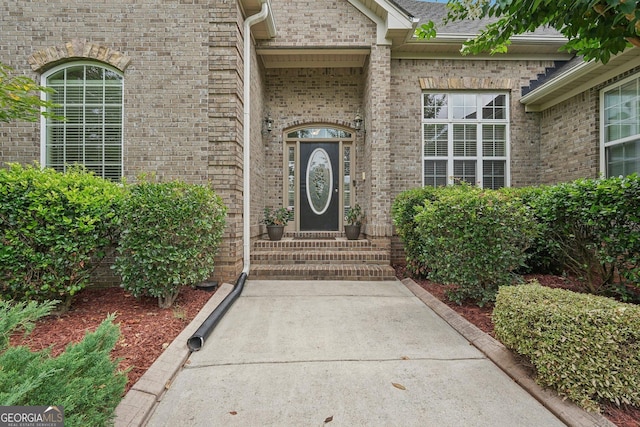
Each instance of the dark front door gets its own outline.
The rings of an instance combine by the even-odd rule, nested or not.
[[[339,226],[339,161],[339,143],[328,143],[300,143],[300,162],[301,166],[300,183],[300,231],[337,231]]]

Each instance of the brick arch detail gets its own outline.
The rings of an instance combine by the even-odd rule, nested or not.
[[[457,78],[435,77],[425,77],[419,79],[421,89],[426,90],[432,89],[443,90],[453,90],[458,89],[467,90],[490,89],[496,90],[499,89],[503,90],[512,89],[517,82],[515,80],[507,78],[485,78],[469,77]]]
[[[300,120],[296,120],[289,122],[284,125],[282,129],[286,133],[292,129],[296,128],[309,127],[327,127],[336,126],[342,128],[348,129],[352,132],[356,132],[353,127],[353,123],[349,121],[332,119],[321,119],[323,120],[312,121]]]
[[[74,39],[61,46],[52,46],[38,51],[33,54],[27,59],[33,71],[40,72],[68,59],[93,59],[110,65],[123,72],[131,62],[131,58],[124,54],[108,47],[83,40]]]

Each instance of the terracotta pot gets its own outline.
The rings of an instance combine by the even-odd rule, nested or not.
[[[282,239],[284,232],[284,226],[282,225],[268,225],[267,228],[267,232],[270,240],[274,241],[278,241]]]

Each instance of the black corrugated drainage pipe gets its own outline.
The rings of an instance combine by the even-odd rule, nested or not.
[[[205,341],[215,327],[230,307],[241,294],[248,274],[244,272],[239,276],[233,289],[217,307],[213,311],[192,336],[188,339],[187,344],[191,352],[198,351],[203,347]]]

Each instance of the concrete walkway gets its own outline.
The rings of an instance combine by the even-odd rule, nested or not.
[[[502,354],[505,349],[485,334],[477,334],[474,345],[442,317],[452,311],[429,299],[429,295],[410,281],[406,285],[400,282],[266,281],[248,280],[242,294],[209,337],[201,351],[192,353],[146,421],[147,426],[436,426],[525,426],[606,425],[606,419],[589,414],[547,392],[539,391],[538,401],[518,383],[518,369],[512,359],[508,359],[516,373],[516,382],[475,346],[489,346],[489,353]],[[478,331],[463,320],[462,334],[474,336]],[[454,325],[460,318],[452,315]]]

